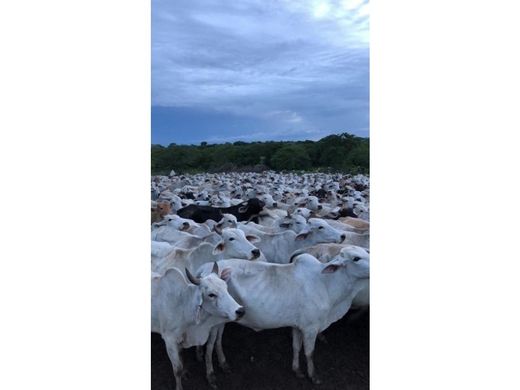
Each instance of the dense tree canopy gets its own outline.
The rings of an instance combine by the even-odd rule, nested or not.
[[[241,142],[218,144],[210,144],[203,142],[199,145],[183,145],[171,144],[167,147],[159,145],[152,145],[151,152],[152,174],[167,174],[173,169],[177,172],[206,172],[273,169],[278,171],[285,170],[311,170],[353,172],[369,172],[369,139],[355,136],[347,133],[335,135],[330,135],[318,141],[260,142]]]

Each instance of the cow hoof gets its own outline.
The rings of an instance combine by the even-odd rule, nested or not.
[[[316,385],[318,385],[322,384],[322,381],[317,377],[315,376],[311,378],[312,383]]]
[[[212,374],[207,375],[207,380],[209,384],[212,389],[217,389],[216,378],[215,374],[214,373],[210,373]]]
[[[230,374],[231,373],[231,369],[229,365],[228,366],[227,362],[225,362],[220,365],[223,372],[227,374]]]

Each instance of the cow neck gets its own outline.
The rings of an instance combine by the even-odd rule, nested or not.
[[[356,293],[362,288],[361,283],[357,283],[360,279],[354,277],[350,275],[345,267],[342,267],[335,272],[331,274],[321,274],[322,279],[325,280],[325,285],[329,294],[331,301],[335,304],[340,301],[345,300],[345,298],[349,296],[353,296],[354,292]]]

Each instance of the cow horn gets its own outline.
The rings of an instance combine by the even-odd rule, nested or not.
[[[247,221],[246,220],[245,224],[249,223],[252,219],[259,216],[259,214],[254,214],[252,215],[251,215]]]
[[[185,268],[185,270],[188,280],[195,285],[199,285],[200,283],[200,279],[193,276],[189,270],[187,269],[189,268]]]
[[[218,275],[219,271],[217,262],[214,262],[213,268],[212,269],[212,273],[214,273]]]

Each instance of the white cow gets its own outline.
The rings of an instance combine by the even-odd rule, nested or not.
[[[186,268],[192,271],[197,270],[199,266],[205,263],[228,258],[236,258],[250,260],[265,260],[265,258],[260,250],[252,244],[259,242],[260,238],[254,235],[246,235],[240,229],[227,228],[222,230],[221,239],[215,246],[210,243],[203,242],[196,246],[188,249],[184,248],[176,248],[168,253],[168,255],[162,258],[152,257],[152,271],[162,274],[169,268],[175,267],[181,270]]]
[[[255,235],[260,236],[260,241],[256,245],[262,252],[270,263],[288,263],[290,258],[290,254],[298,249],[320,243],[333,242],[340,243],[345,239],[347,232],[342,232],[329,226],[325,220],[312,218],[308,222],[306,228],[298,234],[291,230],[278,233],[266,233],[259,231],[255,231]],[[243,230],[247,233],[252,231],[240,224],[239,229]]]
[[[354,247],[357,252],[357,256],[368,261],[369,261],[369,251],[362,247],[345,244],[324,243],[315,245],[295,251],[290,257],[291,261],[297,256],[304,253],[310,254],[318,259],[321,263],[326,263],[339,256],[347,256],[354,251]],[[363,282],[363,287],[353,299],[352,306],[359,308],[368,308],[370,300],[369,289],[369,281],[367,280]]]
[[[245,312],[244,308],[237,303],[228,292],[226,283],[218,277],[218,266],[214,262],[213,271],[203,278],[195,278],[187,271],[189,283],[178,269],[173,268],[162,276],[152,275],[151,330],[160,334],[165,342],[168,355],[173,367],[177,390],[182,390],[181,374],[183,366],[180,354],[180,349],[206,344],[211,328],[219,324],[239,319]],[[229,275],[229,270],[225,275]]]
[[[154,259],[157,259],[165,257],[175,249],[175,246],[172,245],[166,242],[152,241],[151,242],[151,248],[152,264],[154,261]]]
[[[232,296],[244,306],[246,314],[237,322],[255,330],[270,329],[289,326],[293,328],[293,358],[292,367],[297,376],[302,376],[299,365],[299,357],[302,341],[307,362],[307,374],[315,384],[320,382],[315,373],[312,357],[317,335],[346,314],[352,304],[352,300],[363,286],[363,282],[369,278],[369,262],[360,256],[359,248],[349,247],[339,256],[327,264],[323,264],[309,254],[303,254],[296,257],[291,264],[273,264],[262,262],[251,262],[235,259],[223,260],[219,262],[219,267],[226,268],[225,277],[229,271],[232,275],[228,280],[228,288]],[[217,341],[217,354],[221,365],[226,363],[221,344],[221,334],[224,328],[224,323],[212,329],[206,351],[206,366],[208,381],[212,381],[213,375],[212,357],[213,347],[211,343]],[[197,275],[207,275],[211,266],[207,263],[198,270]]]
[[[266,226],[261,224],[257,224],[253,222],[246,222],[248,223],[241,222],[239,228],[245,232],[252,234],[263,233],[267,233],[271,234],[280,233],[289,230],[299,233],[306,230],[308,226],[306,219],[300,215],[297,214],[289,215],[286,211],[284,216],[276,218],[270,226]]]
[[[202,224],[198,224],[191,220],[180,217],[177,215],[168,215],[164,217],[163,221],[154,224],[154,227],[151,233],[151,240],[156,241],[167,242],[178,247],[187,248],[191,248],[205,241],[207,242],[214,243],[219,241],[219,237],[216,233],[212,233],[209,228]]]
[[[223,213],[220,221],[214,225],[214,228],[218,231],[225,228],[237,228],[237,218],[233,214]]]

